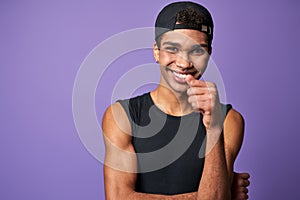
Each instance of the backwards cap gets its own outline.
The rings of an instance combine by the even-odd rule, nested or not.
[[[155,24],[155,39],[156,39],[164,33],[171,30],[180,29],[191,29],[200,31],[206,33],[210,41],[210,43],[213,37],[213,30],[214,26],[213,21],[211,15],[207,9],[201,5],[193,2],[183,1],[185,2],[178,2],[172,3],[164,7],[158,15]],[[197,27],[182,23],[176,23],[177,21],[177,17],[178,13],[187,9],[192,9],[196,11],[199,15],[201,17],[197,20],[201,22],[197,25]]]

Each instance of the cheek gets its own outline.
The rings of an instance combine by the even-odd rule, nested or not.
[[[173,56],[162,51],[159,53],[159,59],[161,64],[166,65],[167,65],[175,60],[175,56]]]
[[[206,69],[208,64],[209,58],[209,56],[208,56],[204,58],[194,59],[196,60],[192,61],[194,63],[194,67],[199,71],[201,71],[203,73]]]

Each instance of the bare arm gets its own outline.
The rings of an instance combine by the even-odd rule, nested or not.
[[[206,166],[209,172],[203,171],[204,175],[210,177],[207,175],[211,174],[211,180],[217,174],[223,174],[222,180],[229,180],[230,191],[231,195],[231,199],[236,200],[244,200],[248,199],[248,191],[247,187],[248,187],[250,183],[248,179],[250,177],[248,173],[234,173],[234,163],[242,144],[244,133],[244,121],[242,116],[235,110],[231,109],[225,119],[223,133],[216,144],[212,143],[214,146],[210,153],[206,157],[206,162],[212,156],[218,159],[212,161],[212,165],[213,163],[217,164],[211,167],[208,162]],[[204,190],[211,192],[215,190],[216,194],[222,192],[222,188],[214,186],[212,188]],[[202,183],[206,183],[208,182],[203,180],[200,185],[199,190],[199,197],[204,196],[200,194],[201,188],[204,188]],[[226,178],[226,172],[223,171],[223,173],[219,170],[224,170],[224,162],[227,168],[227,172],[228,176]],[[225,195],[228,188],[223,187]],[[222,199],[222,194],[218,197],[213,197]],[[217,149],[217,152],[219,148],[219,152],[215,155],[214,154]],[[225,155],[225,161],[222,155]],[[207,185],[206,188],[210,188]],[[210,136],[208,132],[208,137]],[[218,164],[218,167],[215,166]]]
[[[129,122],[124,110],[118,102],[109,107],[105,113],[102,124],[103,132],[106,148],[104,171],[104,179],[106,199],[109,200],[122,199],[126,200],[153,199],[163,199],[174,200],[197,199],[197,192],[177,195],[162,195],[139,193],[135,191],[135,185],[137,176],[136,171],[137,164],[135,151],[131,141],[131,130]]]
[[[237,156],[240,150],[243,141],[244,133],[244,120],[241,114],[232,108],[227,115],[224,124],[224,130],[225,148],[226,160],[228,168],[228,172],[230,180],[232,186],[231,191],[231,198],[234,200],[244,200],[248,199],[248,191],[247,187],[249,186],[250,182],[249,180],[250,176],[248,173],[234,173],[234,163]]]
[[[214,199],[215,200],[229,200],[231,195],[229,174],[228,173],[226,159],[224,143],[223,124],[224,119],[222,113],[221,105],[219,101],[218,92],[215,84],[210,82],[205,82],[200,80],[196,80],[192,75],[188,75],[186,79],[190,87],[187,92],[188,96],[189,96],[188,100],[192,107],[195,112],[201,112],[203,115],[203,123],[206,129],[206,146],[205,161],[202,175],[200,183],[198,190],[198,198],[208,200]]]
[[[199,199],[208,199],[206,200],[212,199],[221,200],[230,199],[230,194],[229,179],[227,169],[225,156],[224,145],[223,134],[220,134],[219,138],[205,158],[205,163],[201,180],[198,191],[198,195]],[[209,136],[208,133],[207,140],[207,146],[211,145],[215,140],[214,136]]]
[[[227,166],[230,179],[230,183],[232,184],[233,178],[233,174],[234,162],[240,150],[243,141],[244,133],[244,120],[240,113],[233,109],[231,109],[228,113],[225,119],[224,124],[224,136],[225,150]]]

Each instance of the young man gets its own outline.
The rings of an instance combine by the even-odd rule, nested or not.
[[[105,113],[102,126],[106,147],[106,154],[104,170],[106,199],[206,199],[210,200],[241,199],[247,199],[247,187],[249,183],[247,173],[238,174],[233,172],[234,161],[241,147],[243,138],[244,124],[242,116],[229,105],[224,105],[220,103],[217,89],[214,83],[199,80],[206,69],[212,49],[211,45],[213,36],[213,20],[208,10],[201,5],[191,2],[178,2],[165,6],[156,19],[156,42],[154,46],[154,57],[159,64],[161,73],[159,85],[155,90],[140,96],[126,100],[122,100],[110,106]]]

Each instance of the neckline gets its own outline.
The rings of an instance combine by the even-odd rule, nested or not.
[[[193,112],[183,115],[179,116],[173,115],[166,113],[157,106],[154,102],[151,95],[151,92],[149,92],[148,91],[147,96],[149,99],[151,103],[151,105],[153,105],[157,111],[163,114],[168,116],[169,117],[178,119],[183,118],[185,118],[197,115],[198,113],[191,111]]]

